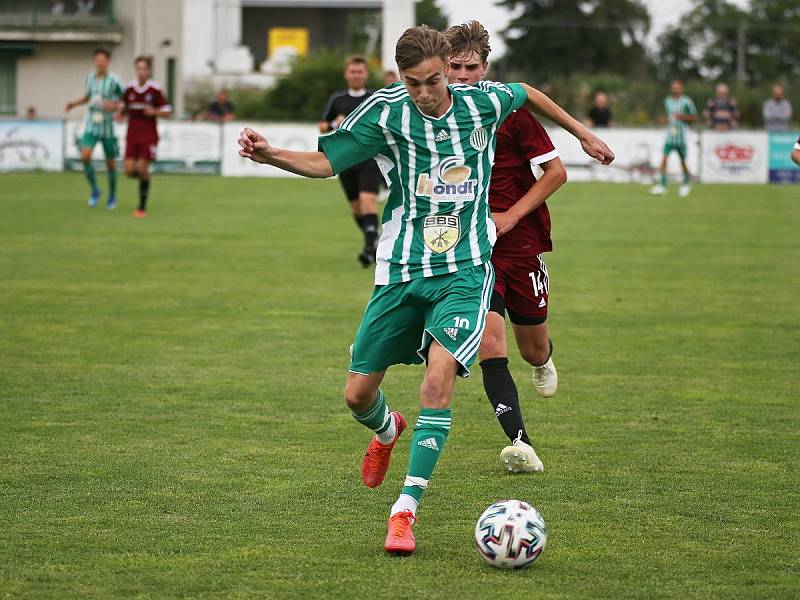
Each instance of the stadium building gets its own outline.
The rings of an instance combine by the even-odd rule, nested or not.
[[[141,54],[154,56],[154,77],[163,83],[175,106],[175,116],[184,116],[183,95],[196,84],[269,86],[285,68],[287,57],[324,48],[348,48],[351,30],[359,23],[369,34],[374,45],[381,38],[385,67],[393,68],[394,41],[405,28],[413,25],[413,0],[5,0],[0,3],[0,115],[23,116],[28,107],[34,107],[40,118],[62,118],[65,100],[80,96],[85,75],[91,68],[91,51],[98,46],[108,46],[113,52],[112,70],[128,81],[133,75],[132,59]]]

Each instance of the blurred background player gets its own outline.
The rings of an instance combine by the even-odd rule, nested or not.
[[[139,205],[134,214],[137,218],[145,216],[150,183],[150,163],[156,159],[158,139],[157,124],[157,117],[168,117],[171,113],[171,108],[161,86],[150,78],[152,69],[152,58],[141,55],[134,60],[136,79],[129,83],[124,93],[120,112],[126,112],[129,120],[126,139],[125,158],[124,166],[126,176],[139,179]]]
[[[792,160],[800,167],[800,137],[799,137],[795,144],[791,156]]]
[[[116,160],[118,153],[118,144],[114,129],[114,116],[118,108],[123,91],[120,79],[108,71],[111,54],[107,49],[99,48],[94,51],[93,58],[95,70],[86,77],[86,91],[84,96],[66,105],[67,112],[78,106],[88,103],[85,126],[79,145],[85,174],[90,186],[91,193],[88,202],[89,207],[95,207],[100,195],[96,180],[96,176],[91,160],[92,151],[98,142],[102,144],[106,160],[109,190],[106,208],[112,211],[116,206],[116,185],[117,181]]]
[[[729,87],[723,83],[718,83],[715,89],[715,97],[708,100],[704,111],[704,115],[708,128],[717,131],[728,131],[737,127],[740,116],[737,100],[729,95]]]
[[[683,174],[683,182],[679,189],[679,197],[687,197],[690,192],[690,174],[686,162],[687,151],[686,134],[688,127],[688,123],[696,121],[697,117],[697,110],[692,100],[683,93],[683,83],[679,80],[673,80],[670,86],[671,94],[665,100],[665,118],[668,127],[660,169],[660,182],[650,189],[651,195],[662,195],[666,194],[667,178],[667,164],[669,155],[673,150],[678,153]]]
[[[557,374],[552,358],[552,348],[546,323],[549,293],[549,275],[540,254],[552,250],[549,212],[545,202],[566,180],[566,171],[547,132],[531,113],[524,108],[512,112],[499,128],[489,193],[489,203],[499,236],[493,248],[492,258],[496,279],[479,352],[484,388],[499,422],[512,444],[501,450],[501,459],[508,470],[515,472],[543,471],[543,465],[534,450],[524,425],[517,388],[509,369],[505,317],[508,312],[521,355],[533,368],[533,385],[540,395],[551,398],[557,391]],[[490,50],[489,34],[478,21],[471,22],[448,28],[447,35],[451,48],[449,82],[474,85],[486,75]],[[532,166],[539,166],[544,171],[538,183],[532,172]]]
[[[382,176],[375,160],[371,158],[340,173],[339,180],[350,205],[354,220],[364,235],[364,247],[357,257],[363,268],[374,264],[378,235],[377,199],[382,179]],[[344,78],[347,84],[347,89],[334,93],[328,101],[319,124],[319,132],[326,133],[336,130],[345,118],[350,114],[374,92],[365,87],[370,76],[366,59],[361,56],[352,56],[345,61]]]

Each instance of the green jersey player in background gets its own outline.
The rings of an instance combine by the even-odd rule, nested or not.
[[[92,151],[98,142],[102,144],[106,160],[109,190],[106,208],[112,211],[116,206],[116,159],[118,155],[118,144],[114,129],[114,116],[120,103],[124,90],[120,79],[108,71],[111,54],[107,49],[99,48],[94,51],[93,59],[95,70],[86,77],[85,94],[77,100],[67,103],[66,108],[67,113],[74,107],[89,103],[83,133],[79,143],[84,170],[91,189],[88,205],[92,207],[96,206],[100,194],[91,160]]]
[[[391,412],[380,384],[390,365],[426,363],[426,373],[420,388],[421,411],[412,435],[408,471],[400,495],[391,509],[384,549],[391,553],[410,554],[417,548],[412,529],[419,502],[447,440],[451,423],[450,403],[456,376],[466,377],[478,351],[494,280],[490,257],[496,234],[487,199],[497,128],[513,110],[527,104],[534,89],[522,84],[479,83],[475,86],[448,85],[449,45],[445,35],[424,26],[408,29],[397,42],[396,58],[403,82],[378,91],[351,113],[334,132],[320,137],[321,152],[298,152],[272,147],[264,137],[247,127],[239,138],[240,156],[309,177],[329,177],[374,156],[388,181],[390,194],[383,216],[383,227],[377,250],[375,287],[353,344],[344,398],[355,419],[375,433],[362,463],[362,481],[370,488],[381,484],[388,469],[392,449],[407,424],[399,412]],[[614,154],[594,135],[582,141],[588,153],[607,164]]]
[[[679,190],[679,197],[687,197],[690,192],[690,174],[686,163],[687,151],[687,136],[688,124],[697,120],[697,111],[692,99],[683,93],[683,84],[679,79],[671,82],[671,95],[665,99],[665,109],[667,125],[667,136],[665,142],[660,169],[660,181],[649,192],[654,195],[666,195],[667,179],[667,163],[669,155],[673,150],[677,152],[679,157],[683,174],[683,180]]]

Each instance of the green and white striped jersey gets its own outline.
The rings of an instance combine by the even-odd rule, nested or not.
[[[677,114],[697,115],[696,108],[691,98],[683,94],[680,98],[676,99],[670,96],[665,99],[665,109],[668,121],[668,127],[666,144],[677,146],[681,146],[686,144],[686,132],[688,128],[688,123],[676,118]]]
[[[86,94],[89,99],[84,131],[101,138],[114,137],[114,125],[113,121],[114,111],[103,111],[102,106],[103,102],[120,100],[125,90],[120,80],[115,74],[107,73],[103,78],[98,78],[95,72],[91,72],[86,79]]]
[[[320,147],[337,173],[374,156],[389,186],[390,195],[383,214],[383,227],[377,250],[375,284],[382,285],[455,272],[459,269],[483,264],[489,260],[496,235],[488,204],[488,192],[494,155],[497,129],[504,119],[528,99],[521,85],[481,82],[475,86],[452,84],[448,86],[452,101],[451,107],[441,117],[435,118],[423,114],[414,104],[401,82],[376,92],[345,119],[336,131],[319,138]]]

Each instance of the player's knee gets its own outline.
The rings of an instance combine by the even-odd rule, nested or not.
[[[422,405],[427,408],[447,408],[450,403],[450,392],[451,386],[446,377],[441,374],[428,372],[424,378],[420,388],[420,396]]]
[[[358,412],[370,406],[375,396],[375,392],[362,385],[348,381],[345,386],[344,395],[344,399],[346,404],[351,411]]]
[[[506,355],[505,343],[502,337],[492,333],[487,330],[482,337],[479,349],[479,356],[481,360],[493,358],[501,357]]]
[[[532,366],[540,366],[547,362],[550,354],[549,345],[544,346],[532,345],[524,348],[520,348],[520,354],[525,361]]]
[[[136,168],[132,165],[125,165],[124,171],[126,176],[134,178],[138,176],[138,172]]]

